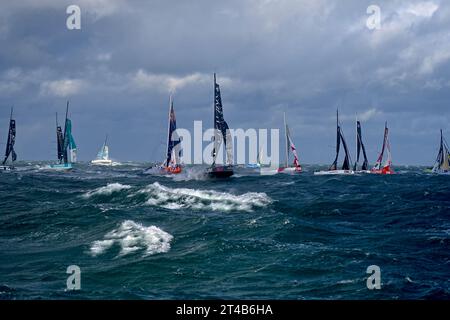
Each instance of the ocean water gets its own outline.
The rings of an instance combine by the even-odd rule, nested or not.
[[[392,176],[361,175],[357,176],[312,176],[318,166],[306,166],[303,175],[262,176],[243,170],[228,180],[204,180],[199,167],[190,167],[181,175],[172,177],[143,174],[144,165],[131,163],[114,167],[94,167],[80,163],[69,173],[42,171],[44,163],[20,163],[17,172],[0,174],[0,299],[450,299],[450,176],[437,176],[424,173],[421,167],[396,167],[399,174]],[[67,269],[69,265],[78,265],[81,271],[81,291],[66,291]],[[375,264],[381,269],[381,290],[368,290],[366,268]]]

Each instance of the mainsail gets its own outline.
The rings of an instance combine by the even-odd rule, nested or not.
[[[16,133],[16,123],[14,119],[12,118],[13,110],[11,107],[11,111],[9,129],[7,142],[6,149],[4,159],[1,165],[5,165],[10,155],[11,155],[11,160],[12,162],[16,161],[17,157],[14,148]]]
[[[213,160],[213,167],[215,164],[219,149],[223,139],[224,144],[226,149],[226,160],[228,165],[232,165],[233,161],[233,156],[232,152],[233,148],[232,144],[232,140],[228,125],[224,119],[223,112],[221,96],[220,88],[216,81],[216,74],[214,74],[214,87],[215,91],[214,108],[214,147],[212,152]]]
[[[107,143],[108,136],[106,136],[104,143],[101,149],[100,150],[97,155],[97,160],[109,160],[109,149]]]
[[[328,170],[332,171],[337,170],[337,164],[339,156],[340,149],[340,145],[341,141],[344,148],[345,154],[345,156],[344,161],[342,166],[342,170],[350,170],[350,156],[347,145],[344,138],[340,125],[338,111],[337,112],[337,131],[336,152],[336,156],[334,161]]]
[[[63,147],[64,143],[64,139],[61,126],[58,125],[57,114],[56,115],[56,122],[57,126],[56,130],[57,138],[57,155],[59,163],[63,163],[65,158],[66,160],[68,156],[64,156],[64,152]]]
[[[363,163],[361,167],[361,170],[368,170],[368,161],[366,153],[365,147],[362,141],[362,133],[360,121],[357,120],[357,157],[356,161],[354,165],[354,169],[356,172],[360,157],[361,149],[363,154],[364,159]]]
[[[301,170],[301,166],[300,165],[298,156],[295,145],[294,144],[292,140],[289,128],[286,121],[286,116],[284,112],[284,120],[286,139],[286,169],[289,165],[288,163],[289,155],[289,151],[293,153],[294,159],[293,163],[295,167]]]
[[[432,170],[432,171],[436,173],[441,172],[449,172],[450,170],[450,157],[449,148],[444,139],[443,136],[442,129],[441,132],[440,146],[437,158],[434,166]]]
[[[385,127],[383,143],[381,152],[373,168],[373,170],[380,170],[382,169],[382,162],[384,157],[384,153],[386,150],[387,154],[387,158],[383,166],[383,168],[386,168],[390,170],[389,168],[392,164],[392,160],[391,156],[390,145],[388,137],[388,130],[387,123],[386,121],[385,126]]]
[[[169,109],[168,132],[168,137],[167,148],[166,159],[164,164],[167,168],[170,164],[175,165],[179,163],[179,159],[178,159],[181,149],[178,153],[177,146],[181,141],[175,132],[176,128],[176,118],[173,105],[173,101],[172,96],[170,96]]]
[[[77,147],[75,143],[74,139],[72,135],[72,123],[68,116],[69,102],[67,102],[65,123],[64,132],[63,134],[61,127],[57,125],[57,133],[58,155],[58,159],[60,163],[69,163],[76,162],[76,155]],[[70,157],[68,156],[70,151]]]

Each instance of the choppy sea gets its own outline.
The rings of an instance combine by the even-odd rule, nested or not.
[[[261,176],[250,170],[237,170],[235,176],[226,180],[212,180],[204,178],[201,167],[188,167],[183,174],[175,176],[144,174],[145,164],[132,163],[111,167],[96,167],[78,163],[70,173],[44,171],[45,162],[22,162],[14,172],[0,174],[0,299],[450,299],[450,176],[429,175],[420,167],[397,167],[397,175],[313,176],[319,166],[306,166],[302,175],[281,174],[270,176]],[[373,264],[380,267],[381,290],[368,290],[366,269]],[[67,291],[67,268],[72,265],[80,267],[80,291]]]

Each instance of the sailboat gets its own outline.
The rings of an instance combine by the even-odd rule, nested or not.
[[[57,144],[57,148],[58,164],[51,164],[47,167],[50,169],[57,170],[68,170],[72,169],[72,164],[73,160],[76,160],[76,145],[72,135],[72,124],[70,119],[68,118],[69,102],[67,101],[65,122],[63,131],[61,126],[58,123],[58,117],[56,113],[56,124]]]
[[[169,102],[168,128],[167,146],[166,150],[165,159],[161,165],[157,165],[156,168],[159,173],[170,174],[178,174],[182,172],[182,168],[180,162],[180,156],[181,150],[179,150],[178,146],[182,141],[177,137],[175,137],[176,123],[176,118],[173,105],[173,100],[172,95],[170,95]],[[151,170],[154,168],[150,168],[146,170]]]
[[[356,151],[357,157],[354,165],[353,170],[356,173],[370,173],[370,170],[368,170],[368,166],[369,166],[367,157],[365,147],[362,140],[362,135],[361,124],[356,117]],[[361,150],[364,158],[364,160],[359,171],[358,169],[360,156],[361,154]]]
[[[328,170],[322,171],[314,172],[315,175],[337,175],[350,174],[354,174],[354,171],[350,169],[350,162],[351,164],[350,155],[346,142],[343,135],[341,127],[339,121],[339,115],[337,110],[336,117],[337,115],[337,133],[336,152],[336,156],[334,161]],[[340,170],[337,167],[337,165],[340,149],[341,140],[345,152],[345,156],[343,164]]]
[[[387,121],[385,124],[384,136],[382,148],[381,152],[374,167],[372,168],[371,173],[378,174],[393,174],[395,173],[392,168],[392,160],[389,140],[388,137],[388,132]],[[382,165],[385,150],[387,153],[387,158],[384,164]]]
[[[96,159],[92,160],[91,163],[93,165],[98,165],[111,166],[112,164],[112,160],[109,159],[109,148],[107,144],[108,135],[107,137],[107,134],[104,142],[100,150],[97,155]]]
[[[17,157],[14,148],[16,133],[16,123],[14,119],[12,118],[13,116],[13,108],[11,108],[8,136],[7,141],[5,154],[4,159],[0,167],[0,171],[9,171],[14,169],[13,163],[16,161]],[[8,160],[11,155],[11,165],[7,165]]]
[[[256,163],[250,163],[245,167],[252,169],[256,169],[261,168],[262,164],[261,158],[262,156],[262,147],[258,150],[257,159]]]
[[[443,137],[442,128],[440,132],[441,133],[440,144],[439,152],[432,170],[433,173],[442,174],[450,174],[450,154],[448,145]]]
[[[221,178],[226,178],[231,176],[234,174],[232,165],[233,161],[233,157],[232,150],[233,150],[231,134],[230,134],[228,125],[224,119],[220,88],[216,81],[216,75],[214,72],[214,141],[214,145],[212,153],[213,162],[210,168],[208,168],[207,173],[208,177]],[[216,160],[218,153],[222,140],[226,149],[226,165],[217,165]]]
[[[299,162],[299,161],[295,145],[294,144],[290,135],[290,131],[286,121],[286,115],[284,112],[284,125],[285,131],[286,145],[285,166],[286,167],[282,167],[278,168],[277,172],[282,173],[280,172],[287,173],[300,173],[302,172],[302,168]],[[289,153],[292,152],[294,158],[293,162],[293,166],[289,166]]]

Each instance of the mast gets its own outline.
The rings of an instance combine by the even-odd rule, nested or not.
[[[170,94],[169,99],[169,104],[168,121],[167,140],[167,146],[166,153],[165,157],[166,157],[165,165],[168,167],[171,156],[170,146],[171,140],[170,128],[171,124],[171,110],[173,105],[172,94]]]
[[[357,169],[358,164],[359,160],[359,154],[358,150],[359,142],[358,125],[358,121],[357,112],[356,115],[356,120],[355,124],[356,138],[355,143],[356,141],[356,157],[354,167],[354,171],[358,170]]]
[[[10,118],[10,120],[8,128],[8,134],[6,146],[5,152],[4,159],[2,163],[2,165],[5,165],[7,160],[9,156],[11,145],[10,147],[11,141],[11,124],[13,111],[13,107],[11,107]]]
[[[338,108],[336,111],[336,138],[337,136],[336,143],[336,154],[335,159],[329,170],[337,170],[337,162],[339,154],[340,146],[340,138],[341,140],[340,134],[339,119]]]
[[[67,137],[67,121],[68,117],[69,101],[67,101],[66,109],[66,113],[64,126],[63,143],[63,151],[64,163],[67,163],[68,161],[68,156],[67,151],[68,141],[66,141]]]
[[[289,148],[288,136],[287,127],[286,118],[286,114],[285,112],[283,113],[284,117],[284,121],[285,137],[286,142],[285,147],[286,145],[285,157],[286,155],[285,161],[285,165],[286,169],[288,166]]]
[[[212,167],[216,166],[215,165],[217,151],[216,149],[217,145],[216,136],[217,134],[216,129],[217,131],[216,124],[216,74],[214,71],[214,111],[213,115],[214,131],[214,140],[213,155],[212,153],[213,158]]]

